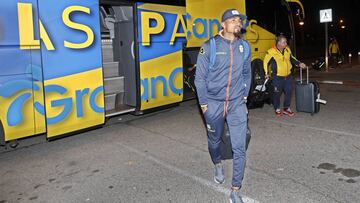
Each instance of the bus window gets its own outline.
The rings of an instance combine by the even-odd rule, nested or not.
[[[277,3],[273,0],[250,0],[246,1],[246,13],[248,17],[248,19],[253,19],[257,21],[257,25],[269,31],[270,32],[275,33],[275,25],[274,14],[275,8]]]
[[[276,35],[282,33],[286,35],[289,39],[292,37],[291,34],[292,32],[291,25],[291,11],[287,3],[283,0],[248,0],[246,3],[247,11],[247,15],[249,19],[253,19],[257,21],[257,25]]]
[[[291,11],[287,3],[282,0],[281,1],[275,4],[275,13],[274,11],[275,17],[275,29],[276,33],[274,34],[279,34],[281,33],[287,36],[289,40],[292,38],[291,33],[291,18]]]

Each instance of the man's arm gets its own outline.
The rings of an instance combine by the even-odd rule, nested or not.
[[[270,60],[271,60],[272,57],[269,53],[268,51],[264,58],[263,63],[263,67],[266,79],[267,78],[269,78],[269,73],[270,75],[268,65]]]
[[[197,66],[195,76],[195,84],[197,92],[199,103],[204,113],[207,109],[207,105],[208,103],[206,95],[207,95],[206,79],[208,74],[209,68],[209,52],[210,50],[209,43],[204,43],[199,52],[196,65]]]
[[[252,78],[251,65],[251,51],[249,55],[249,56],[244,62],[243,72],[244,80],[245,89],[245,93],[244,97],[247,98],[248,95],[250,90],[251,82]],[[250,45],[248,45],[249,47],[250,49]]]
[[[291,52],[290,53],[290,60],[291,64],[299,67],[303,69],[306,68],[306,64],[303,63],[298,60],[293,56]]]

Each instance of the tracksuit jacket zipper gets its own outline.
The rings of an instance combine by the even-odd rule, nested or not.
[[[224,112],[223,116],[225,117],[227,115],[229,103],[229,95],[231,83],[232,77],[232,73],[233,59],[233,55],[232,40],[230,43],[230,59],[229,74],[227,86],[226,91],[226,96],[224,104]]]

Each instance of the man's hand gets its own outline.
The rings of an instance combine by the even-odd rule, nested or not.
[[[301,69],[305,69],[307,67],[306,64],[302,63],[300,63],[299,66]]]
[[[201,109],[203,114],[208,110],[208,105],[207,104],[205,105],[201,105]]]

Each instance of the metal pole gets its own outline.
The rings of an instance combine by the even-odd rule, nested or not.
[[[329,23],[325,22],[325,60],[326,72],[328,72],[328,24]]]

